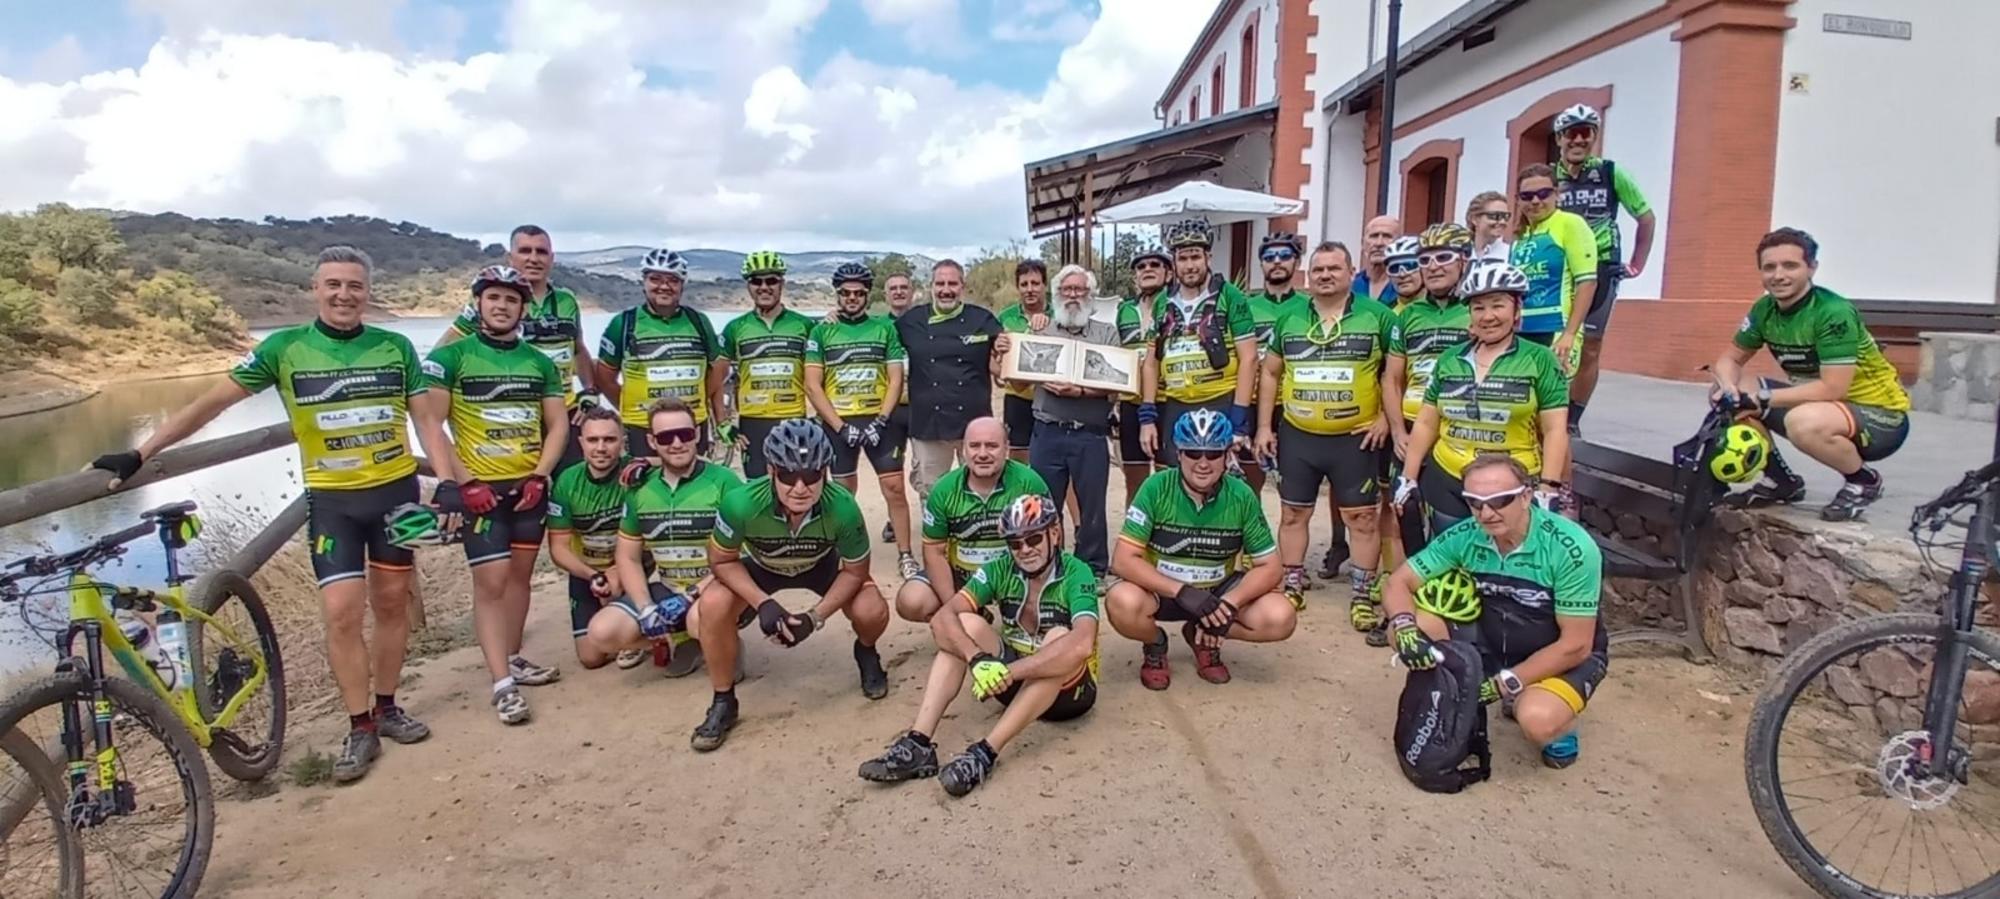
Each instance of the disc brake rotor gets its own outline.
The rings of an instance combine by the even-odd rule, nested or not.
[[[1932,754],[1931,738],[1928,732],[1914,730],[1901,733],[1889,739],[1879,754],[1876,771],[1877,779],[1886,794],[1908,804],[1914,810],[1932,810],[1947,804],[1961,787],[1960,782],[1939,772],[1936,765],[1929,761]]]

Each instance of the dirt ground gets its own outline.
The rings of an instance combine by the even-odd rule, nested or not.
[[[1220,687],[1196,679],[1185,646],[1175,647],[1173,688],[1154,694],[1137,684],[1138,646],[1105,629],[1102,691],[1094,711],[1075,723],[1036,725],[1006,750],[991,779],[966,799],[952,800],[932,781],[884,787],[859,780],[854,769],[910,725],[932,651],[924,628],[898,620],[881,642],[893,690],[878,703],[860,696],[844,623],[789,651],[751,641],[740,723],[723,750],[696,755],[686,742],[709,702],[706,679],[663,680],[654,669],[581,671],[570,650],[565,599],[553,586],[540,591],[530,624],[528,655],[564,667],[562,682],[530,692],[535,719],[512,729],[494,719],[476,649],[463,648],[415,665],[402,698],[436,733],[425,745],[390,746],[367,780],[345,787],[226,788],[205,895],[242,897],[833,896],[958,897],[1008,891],[1030,896],[1809,896],[1764,841],[1744,794],[1740,745],[1753,694],[1732,672],[1637,650],[1618,655],[1585,721],[1582,760],[1568,771],[1547,771],[1509,723],[1495,716],[1495,779],[1454,797],[1421,793],[1401,778],[1389,740],[1402,673],[1347,626],[1343,595],[1320,585],[1289,643],[1227,650],[1235,681]],[[937,735],[945,758],[986,733],[996,710],[962,695]],[[293,723],[288,754],[335,751],[345,722],[325,713]],[[894,586],[894,552],[878,543],[876,578]],[[872,525],[882,522],[879,496],[866,484],[861,491]]]

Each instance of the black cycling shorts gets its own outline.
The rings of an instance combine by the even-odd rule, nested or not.
[[[1581,714],[1608,672],[1608,651],[1601,642],[1586,659],[1571,670],[1525,685],[1530,688],[1541,688],[1564,700],[1574,714]],[[1472,644],[1479,648],[1484,671],[1488,675],[1496,674],[1500,669],[1519,666],[1542,648],[1511,647],[1504,652],[1491,647],[1492,638],[1484,634],[1481,621],[1468,623],[1445,622],[1451,639]]]
[[[1848,420],[1848,435],[1854,442],[1861,458],[1868,462],[1878,461],[1891,455],[1901,447],[1909,434],[1910,424],[1908,414],[1902,411],[1842,401],[1838,403]],[[1784,420],[1787,408],[1772,408],[1762,420],[1770,431],[1782,435],[1786,434]]]
[[[1086,669],[1074,682],[1063,687],[1050,707],[1039,716],[1040,721],[1057,722],[1073,720],[1087,713],[1093,707],[1097,694],[1097,684]],[[1019,693],[1022,683],[1017,682],[993,697],[1006,707]],[[1022,657],[1010,648],[1003,647],[1002,660],[1010,663]]]
[[[743,465],[745,479],[755,479],[768,474],[767,464],[764,452],[764,443],[773,429],[785,419],[775,419],[740,417],[738,421],[738,431],[744,440]]]
[[[1371,508],[1379,503],[1386,452],[1381,449],[1366,450],[1361,447],[1362,434],[1324,435],[1303,431],[1281,417],[1277,424],[1278,450],[1278,490],[1281,501],[1290,506],[1311,508],[1317,504],[1322,483],[1331,482],[1338,506],[1348,509]]]
[[[1421,468],[1418,480],[1420,497],[1427,508],[1431,519],[1431,533],[1438,534],[1451,525],[1471,517],[1471,510],[1464,500],[1462,481],[1446,472],[1433,460],[1428,460]]]
[[[1173,596],[1154,594],[1159,604],[1154,616],[1156,622],[1176,622],[1192,620],[1190,615],[1178,605]],[[1218,595],[1222,595],[1235,588],[1243,576],[1242,571],[1230,575],[1218,584],[1210,589]]]
[[[389,570],[409,570],[413,564],[413,551],[389,545],[385,516],[398,505],[417,502],[421,498],[417,478],[413,475],[383,485],[355,490],[308,489],[307,494],[307,528],[312,566],[319,586],[365,575],[368,566]]]
[[[810,568],[796,575],[781,575],[761,566],[752,558],[746,555],[740,558],[756,586],[767,595],[789,589],[805,590],[823,597],[833,584],[840,571],[841,563],[836,553],[829,552]],[[761,597],[741,597],[744,601],[755,608]]]
[[[573,638],[581,638],[587,631],[590,620],[601,610],[614,608],[637,622],[642,614],[641,608],[626,595],[620,595],[600,602],[591,591],[589,580],[570,575],[568,583]],[[666,586],[655,581],[648,581],[650,597],[649,605],[657,603],[666,597],[668,590]],[[695,599],[697,594],[690,593],[689,600]]]
[[[1010,450],[1025,450],[1029,447],[1035,421],[1033,415],[1032,398],[1015,396],[1007,393],[1003,398],[1003,419]]]
[[[1149,464],[1152,460],[1151,455],[1146,452],[1141,441],[1138,407],[1137,402],[1121,401],[1117,405],[1117,425],[1119,460],[1120,465]]]
[[[1559,336],[1558,332],[1546,332],[1542,333],[1517,333],[1517,337],[1546,347],[1552,347],[1555,339]]]
[[[907,427],[897,425],[895,416],[891,415],[885,421],[881,440],[875,445],[850,446],[840,434],[822,423],[834,450],[831,472],[837,478],[855,477],[858,472],[860,458],[865,454],[872,468],[878,475],[902,471],[904,466],[904,451],[907,435]],[[877,420],[878,416],[845,418],[850,425],[864,429]]]
[[[472,517],[465,526],[463,545],[468,564],[474,566],[510,559],[513,550],[538,550],[545,534],[546,500],[527,510],[515,510],[517,499],[507,496],[521,481],[488,481],[500,502],[495,509],[485,515]]]
[[[1597,272],[1592,299],[1584,321],[1582,332],[1586,337],[1600,338],[1605,334],[1623,275],[1624,266],[1614,260],[1600,265]]]
[[[644,428],[627,424],[625,430],[629,455],[636,459],[650,459],[656,456],[648,440],[649,432]],[[709,423],[702,423],[697,426],[697,453],[702,456],[708,456],[712,447],[712,428]]]

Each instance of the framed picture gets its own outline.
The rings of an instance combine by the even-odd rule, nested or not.
[[[1137,392],[1139,383],[1139,359],[1136,352],[1124,348],[1083,342],[1065,338],[1014,333],[1011,347],[1003,362],[1003,378],[1028,382],[1063,382],[1096,389],[1118,392]]]
[[[1010,379],[1031,382],[1074,381],[1078,343],[1072,340],[1026,334],[1013,334],[1011,347],[1003,363],[1003,377]]]

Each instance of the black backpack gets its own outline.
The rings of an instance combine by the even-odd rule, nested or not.
[[[1479,701],[1479,687],[1484,672],[1479,651],[1465,641],[1445,641],[1434,644],[1444,658],[1430,670],[1410,671],[1400,698],[1394,733],[1394,745],[1403,774],[1420,789],[1435,793],[1456,793],[1491,776],[1491,760],[1485,710]],[[1468,756],[1477,758],[1474,767],[1462,767]]]

